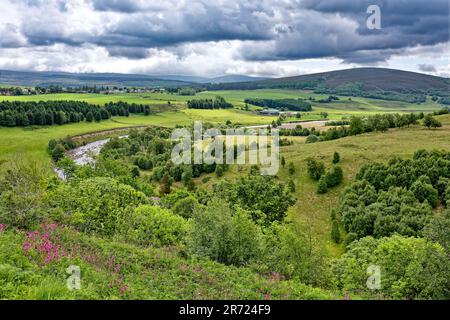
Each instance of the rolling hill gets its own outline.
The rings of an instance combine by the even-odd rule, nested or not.
[[[284,88],[307,89],[318,89],[339,90],[348,87],[355,87],[362,91],[382,91],[405,92],[422,92],[430,90],[437,90],[448,91],[450,88],[450,79],[418,73],[391,69],[379,68],[356,68],[350,69],[298,76],[265,80],[248,83],[235,83],[211,85],[207,89],[214,90],[239,89],[259,89]]]
[[[12,86],[45,86],[56,85],[66,87],[94,86],[116,86],[139,87],[179,87],[192,86],[202,84],[215,84],[235,82],[246,82],[262,80],[263,78],[252,77],[241,75],[229,75],[212,78],[194,76],[176,75],[151,75],[129,74],[101,73],[75,73],[53,72],[32,72],[0,70],[0,84]]]

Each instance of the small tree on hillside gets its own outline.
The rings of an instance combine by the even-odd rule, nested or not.
[[[333,156],[333,158],[332,163],[335,164],[339,163],[340,161],[340,154],[337,152],[335,152]]]

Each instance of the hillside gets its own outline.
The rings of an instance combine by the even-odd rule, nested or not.
[[[239,82],[249,82],[262,80],[266,78],[260,78],[241,75],[228,75],[212,78],[194,76],[172,75],[150,75],[128,74],[104,73],[75,73],[53,72],[12,71],[6,70],[0,70],[0,83],[4,86],[45,86],[56,85],[66,87],[95,86],[116,86],[139,87],[152,87],[156,88],[163,87],[182,87],[210,83],[218,84],[222,83]]]
[[[377,68],[357,68],[350,69],[290,77],[265,80],[249,83],[235,83],[215,85],[208,88],[214,90],[239,89],[287,88],[308,89],[318,89],[322,88],[333,89],[339,89],[345,86],[358,86],[361,91],[383,91],[406,92],[421,92],[431,90],[440,90],[449,91],[450,79],[412,72],[391,69]]]
[[[5,85],[20,86],[44,86],[57,85],[67,87],[94,86],[118,86],[141,87],[182,87],[192,85],[191,82],[167,79],[162,79],[146,75],[124,74],[102,73],[81,73],[77,74],[73,73],[53,72],[28,72],[16,71],[0,70],[0,83]]]

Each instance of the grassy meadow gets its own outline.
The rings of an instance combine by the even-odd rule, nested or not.
[[[373,133],[314,144],[304,144],[304,137],[288,137],[295,143],[291,146],[281,148],[287,162],[293,161],[297,169],[294,179],[297,186],[296,195],[298,199],[297,204],[289,210],[291,217],[302,221],[311,231],[329,244],[330,250],[336,254],[341,253],[341,248],[333,243],[329,236],[329,210],[338,203],[340,193],[355,175],[361,166],[369,161],[386,161],[392,155],[408,158],[415,151],[422,148],[429,149],[450,149],[450,117],[441,115],[445,127],[438,130],[427,130],[421,127],[405,129],[393,129],[386,133]],[[170,108],[166,111],[148,116],[134,115],[127,117],[117,117],[98,123],[82,123],[48,127],[0,128],[0,162],[9,159],[18,154],[24,157],[30,157],[50,165],[50,159],[46,151],[48,140],[112,129],[148,125],[170,127],[189,124],[196,120],[223,123],[228,120],[244,125],[258,125],[269,124],[275,117],[261,116],[254,112],[244,111],[240,109],[210,110],[185,109],[185,101],[194,98],[169,94],[148,93],[142,94],[107,95],[89,94],[56,94],[52,95],[1,97],[0,99],[23,101],[58,100],[80,100],[95,104],[102,104],[112,101],[125,101],[130,103],[163,104],[171,103],[172,107],[177,106],[181,108]],[[388,101],[360,98],[354,98],[350,101],[345,97],[341,97],[341,101],[334,103],[321,103],[313,102],[313,112],[303,113],[302,120],[316,119],[320,118],[319,113],[325,111],[329,113],[331,119],[339,119],[354,114],[371,114],[387,112],[410,112],[431,111],[439,109],[438,105],[428,102],[424,104],[414,105],[402,102]],[[307,177],[305,159],[309,157],[320,159],[331,165],[331,157],[336,150],[341,154],[346,183],[324,195],[316,195],[317,184]],[[257,90],[253,91],[224,91],[199,93],[195,98],[212,98],[219,94],[239,108],[244,106],[243,100],[247,97],[272,98],[307,98],[311,96],[321,100],[327,95],[317,95],[306,91],[284,90]],[[287,167],[279,171],[281,180],[289,176]],[[240,174],[236,167],[224,176],[231,177]]]

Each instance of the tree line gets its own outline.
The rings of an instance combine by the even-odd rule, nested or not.
[[[96,121],[97,122],[111,118],[111,116],[128,116],[132,113],[137,114],[142,113],[146,115],[150,114],[150,106],[123,102],[111,102],[103,106],[95,105],[80,101],[49,101],[31,102],[9,101],[2,101],[0,104],[0,126],[14,127],[17,126],[42,125],[60,125],[85,121],[90,122]]]
[[[227,102],[223,97],[218,96],[214,99],[199,99],[189,100],[187,103],[188,108],[193,109],[226,109],[233,108],[232,104]]]
[[[320,131],[313,129],[302,128],[300,124],[294,129],[280,129],[280,136],[304,136],[308,137],[306,141],[308,143],[333,140],[349,136],[372,132],[385,132],[392,128],[399,128],[408,127],[412,125],[417,125],[421,119],[423,124],[426,128],[437,128],[442,126],[441,122],[429,114],[425,115],[424,113],[417,114],[411,113],[409,114],[378,114],[366,117],[352,116],[349,121],[343,122],[336,122],[335,124],[343,123],[343,125],[339,127],[334,127],[324,131]],[[344,124],[349,124],[345,126]]]
[[[244,101],[245,103],[266,108],[281,109],[289,110],[294,111],[313,111],[310,103],[306,101],[299,99],[270,99],[250,98],[246,98]]]

